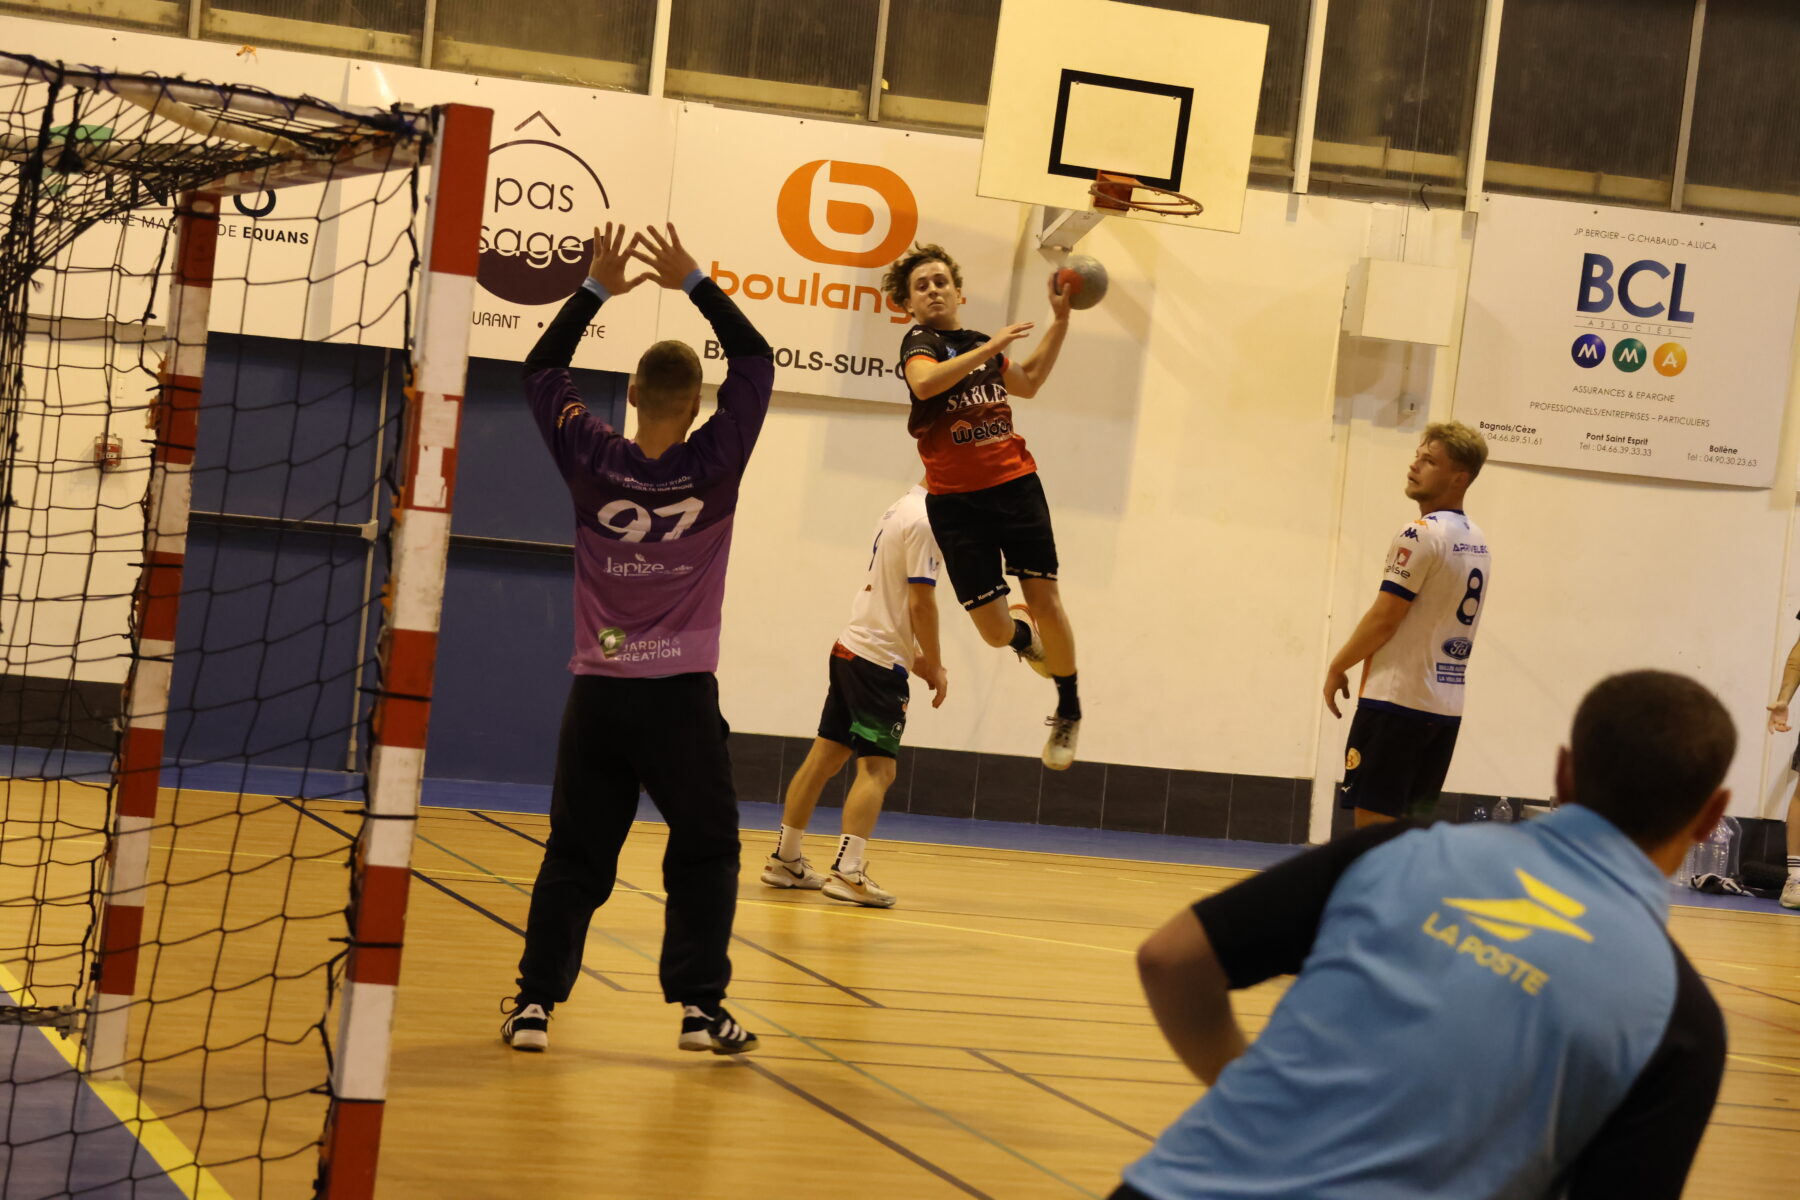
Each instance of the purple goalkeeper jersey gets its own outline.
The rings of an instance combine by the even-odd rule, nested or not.
[[[722,602],[740,481],[766,415],[773,382],[773,360],[765,354],[732,358],[717,394],[717,411],[686,440],[651,460],[636,445],[587,410],[566,368],[544,369],[528,377],[525,388],[533,415],[570,491],[575,515],[575,647],[568,668],[576,675],[647,677],[714,671],[718,665]]]

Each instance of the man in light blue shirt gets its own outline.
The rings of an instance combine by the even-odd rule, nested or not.
[[[1209,1089],[1125,1174],[1113,1200],[1225,1200],[1240,1197],[1327,1197],[1360,1200],[1631,1197],[1676,1200],[1713,1105],[1724,1065],[1725,1031],[1716,1003],[1665,931],[1669,875],[1723,815],[1729,794],[1720,786],[1735,749],[1735,729],[1716,697],[1686,677],[1643,670],[1603,680],[1582,702],[1556,768],[1557,810],[1537,821],[1497,826],[1379,824],[1293,859],[1181,912],[1144,944],[1138,958],[1149,1003],[1173,1048]],[[1246,1046],[1227,993],[1287,972],[1298,975],[1255,1043]]]

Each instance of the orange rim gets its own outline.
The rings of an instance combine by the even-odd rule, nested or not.
[[[1204,210],[1200,202],[1182,193],[1155,185],[1145,184],[1133,177],[1109,174],[1102,172],[1088,190],[1096,209],[1112,211],[1134,210],[1181,216],[1199,215]],[[1133,197],[1133,193],[1139,191],[1154,193],[1152,198],[1140,200]]]

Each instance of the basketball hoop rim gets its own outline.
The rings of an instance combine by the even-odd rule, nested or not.
[[[1203,205],[1193,198],[1172,189],[1145,183],[1130,177],[1102,175],[1087,190],[1094,203],[1093,208],[1099,212],[1135,210],[1183,217],[1200,215],[1204,210]],[[1104,189],[1118,189],[1128,193],[1140,190],[1160,194],[1160,199],[1136,200],[1127,195],[1114,194]]]

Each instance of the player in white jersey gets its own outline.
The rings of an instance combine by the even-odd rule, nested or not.
[[[924,486],[915,486],[888,509],[878,524],[865,579],[829,660],[830,683],[815,742],[788,786],[779,843],[764,867],[762,882],[774,887],[820,889],[830,898],[871,907],[892,907],[896,898],[868,878],[865,849],[895,775],[909,694],[909,676],[916,676],[933,690],[933,708],[942,704],[947,686],[939,645],[935,587],[941,572],[941,557],[926,513]],[[813,869],[802,852],[802,839],[825,784],[853,757],[857,763],[842,814],[842,836],[829,878]]]
[[[1356,664],[1367,661],[1348,740],[1340,806],[1355,809],[1356,827],[1410,816],[1427,817],[1437,802],[1452,756],[1462,716],[1466,669],[1493,574],[1486,536],[1463,512],[1464,495],[1485,462],[1488,450],[1480,432],[1455,421],[1428,425],[1408,472],[1405,495],[1419,504],[1420,517],[1400,530],[1390,547],[1378,596],[1329,666],[1323,694],[1333,716],[1340,716],[1337,697],[1349,695],[1348,673]]]

